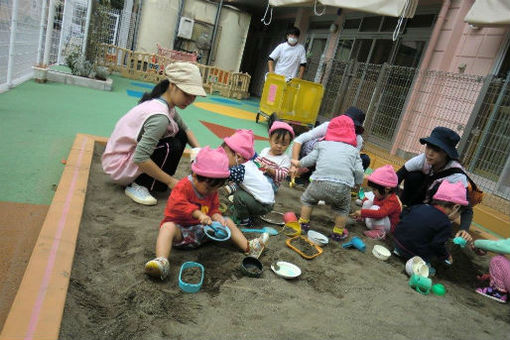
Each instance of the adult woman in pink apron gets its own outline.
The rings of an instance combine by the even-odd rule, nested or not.
[[[186,125],[174,108],[184,109],[194,101],[197,96],[205,96],[206,94],[202,86],[202,79],[197,65],[185,62],[176,62],[166,66],[165,73],[167,78],[156,85],[150,93],[145,93],[138,105],[133,108],[118,121],[109,139],[102,157],[102,167],[115,183],[126,186],[124,193],[135,202],[146,205],[154,205],[158,202],[150,193],[154,191],[164,191],[168,188],[172,189],[178,180],[173,177],[187,142],[193,147],[200,147],[193,133]]]

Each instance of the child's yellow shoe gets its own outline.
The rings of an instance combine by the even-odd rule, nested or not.
[[[332,234],[330,236],[332,240],[338,241],[338,242],[343,240],[348,237],[349,232],[348,231],[344,226],[344,228],[334,227],[333,230]]]
[[[164,280],[168,274],[169,272],[169,262],[167,258],[161,257],[159,257],[147,262],[145,265],[145,273],[150,276],[154,277],[158,277],[162,280]]]
[[[306,234],[310,229],[310,220],[306,220],[300,217],[298,221],[300,228],[300,232],[304,234]]]

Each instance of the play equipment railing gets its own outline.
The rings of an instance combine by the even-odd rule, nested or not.
[[[96,64],[102,66],[108,67],[111,72],[118,72],[124,77],[137,80],[155,83],[159,82],[165,78],[164,71],[167,65],[176,61],[183,61],[179,57],[191,58],[184,52],[174,51],[158,47],[158,52],[164,52],[164,54],[158,54],[134,51],[109,44],[100,44],[96,56]],[[185,60],[193,62],[199,67],[202,77],[203,87],[210,93],[217,91],[223,96],[240,99],[249,97],[249,86],[251,77],[248,73],[230,72],[214,66],[210,66],[197,63],[193,60]]]
[[[156,45],[158,50],[157,54],[161,56],[164,56],[174,60],[180,60],[185,61],[196,62],[197,60],[197,55],[193,53],[178,51],[162,47],[158,42]]]

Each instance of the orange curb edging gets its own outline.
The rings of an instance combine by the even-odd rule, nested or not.
[[[90,169],[95,143],[106,144],[108,138],[82,134],[77,134],[69,155],[56,192],[48,211],[21,282],[0,335],[0,340],[25,339],[58,339],[60,328],[75,250],[78,233],[84,206]],[[190,157],[190,149],[185,149],[183,156]]]
[[[74,254],[80,221],[83,209],[94,145],[94,136],[78,134],[71,149],[70,153],[56,192],[52,201],[21,283],[1,333],[0,339],[58,339],[60,327]]]

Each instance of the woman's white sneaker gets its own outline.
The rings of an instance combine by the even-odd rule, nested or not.
[[[135,183],[130,184],[132,185],[126,187],[125,190],[125,194],[134,201],[140,204],[145,205],[156,205],[157,203],[157,199],[152,196],[149,192],[147,188],[143,186],[141,186]]]

